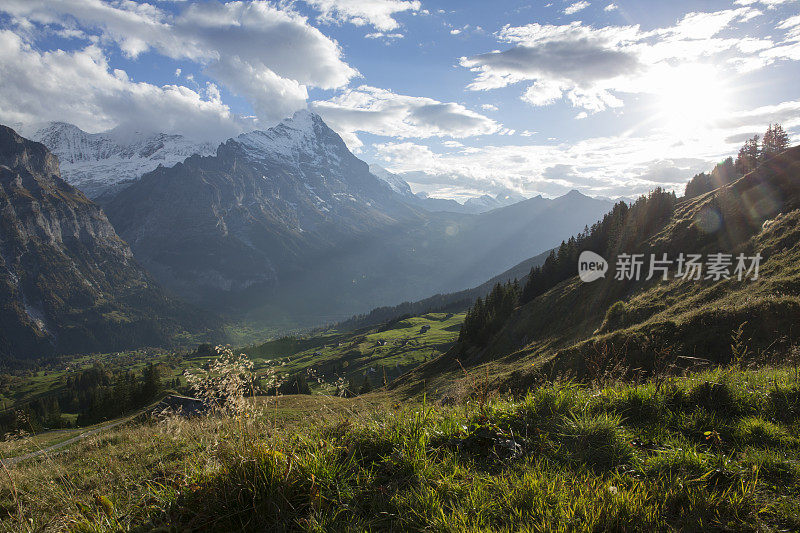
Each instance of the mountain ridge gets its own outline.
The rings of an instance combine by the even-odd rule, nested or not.
[[[85,132],[76,126],[65,122],[51,122],[31,133],[30,138],[45,145],[59,158],[63,179],[83,192],[90,198],[95,199],[109,196],[160,165],[171,166],[194,154],[209,155],[215,151],[217,143],[193,141],[176,134],[154,133],[150,134],[134,133],[122,137],[114,131],[93,134]]]

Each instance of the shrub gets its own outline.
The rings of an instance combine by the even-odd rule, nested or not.
[[[768,408],[770,415],[776,419],[786,422],[792,422],[800,416],[800,390],[798,387],[786,388],[779,387],[770,391],[768,399]]]
[[[632,455],[632,451],[620,426],[620,418],[606,414],[598,415],[580,415],[564,419],[561,434],[561,443],[564,450],[570,460],[602,468],[609,468],[630,462]]]
[[[218,346],[216,351],[220,354],[209,366],[207,370],[186,371],[184,375],[191,389],[213,411],[222,412],[235,415],[243,413],[249,406],[245,396],[252,395],[255,379],[252,371],[253,363],[243,354],[236,356],[229,347]]]
[[[735,428],[734,433],[736,440],[742,444],[760,447],[779,445],[787,441],[789,438],[788,434],[781,428],[775,424],[756,417],[749,417],[740,421]]]

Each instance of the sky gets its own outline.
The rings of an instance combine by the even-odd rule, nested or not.
[[[263,1],[3,0],[0,4],[0,123],[27,129],[54,119],[71,123],[91,133],[110,130],[179,133],[200,140],[218,141],[254,129],[265,129],[305,107],[321,115],[360,158],[404,175],[414,191],[454,199],[509,192],[554,197],[575,189],[594,196],[636,196],[659,186],[682,193],[686,180],[736,152],[743,141],[778,121],[800,143],[800,0],[658,1],[593,0],[538,2],[502,0],[302,0]]]

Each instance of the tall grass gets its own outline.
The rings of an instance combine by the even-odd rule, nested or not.
[[[173,418],[127,427],[80,444],[63,455],[12,467],[0,482],[0,510],[4,529],[109,531],[130,528],[226,531],[489,531],[796,530],[800,527],[798,426],[793,415],[774,416],[798,410],[798,396],[791,369],[708,371],[660,386],[650,383],[595,389],[573,383],[557,383],[539,388],[516,400],[493,398],[479,409],[435,406],[426,400],[404,406],[370,405],[362,399],[320,398],[283,398],[276,415],[274,399],[247,400],[246,416],[220,413],[196,420]]]

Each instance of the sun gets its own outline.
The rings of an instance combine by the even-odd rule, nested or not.
[[[688,64],[670,68],[660,73],[654,81],[657,97],[656,122],[668,132],[680,136],[692,136],[711,129],[729,114],[731,107],[731,99],[730,86],[713,66],[698,64]]]

